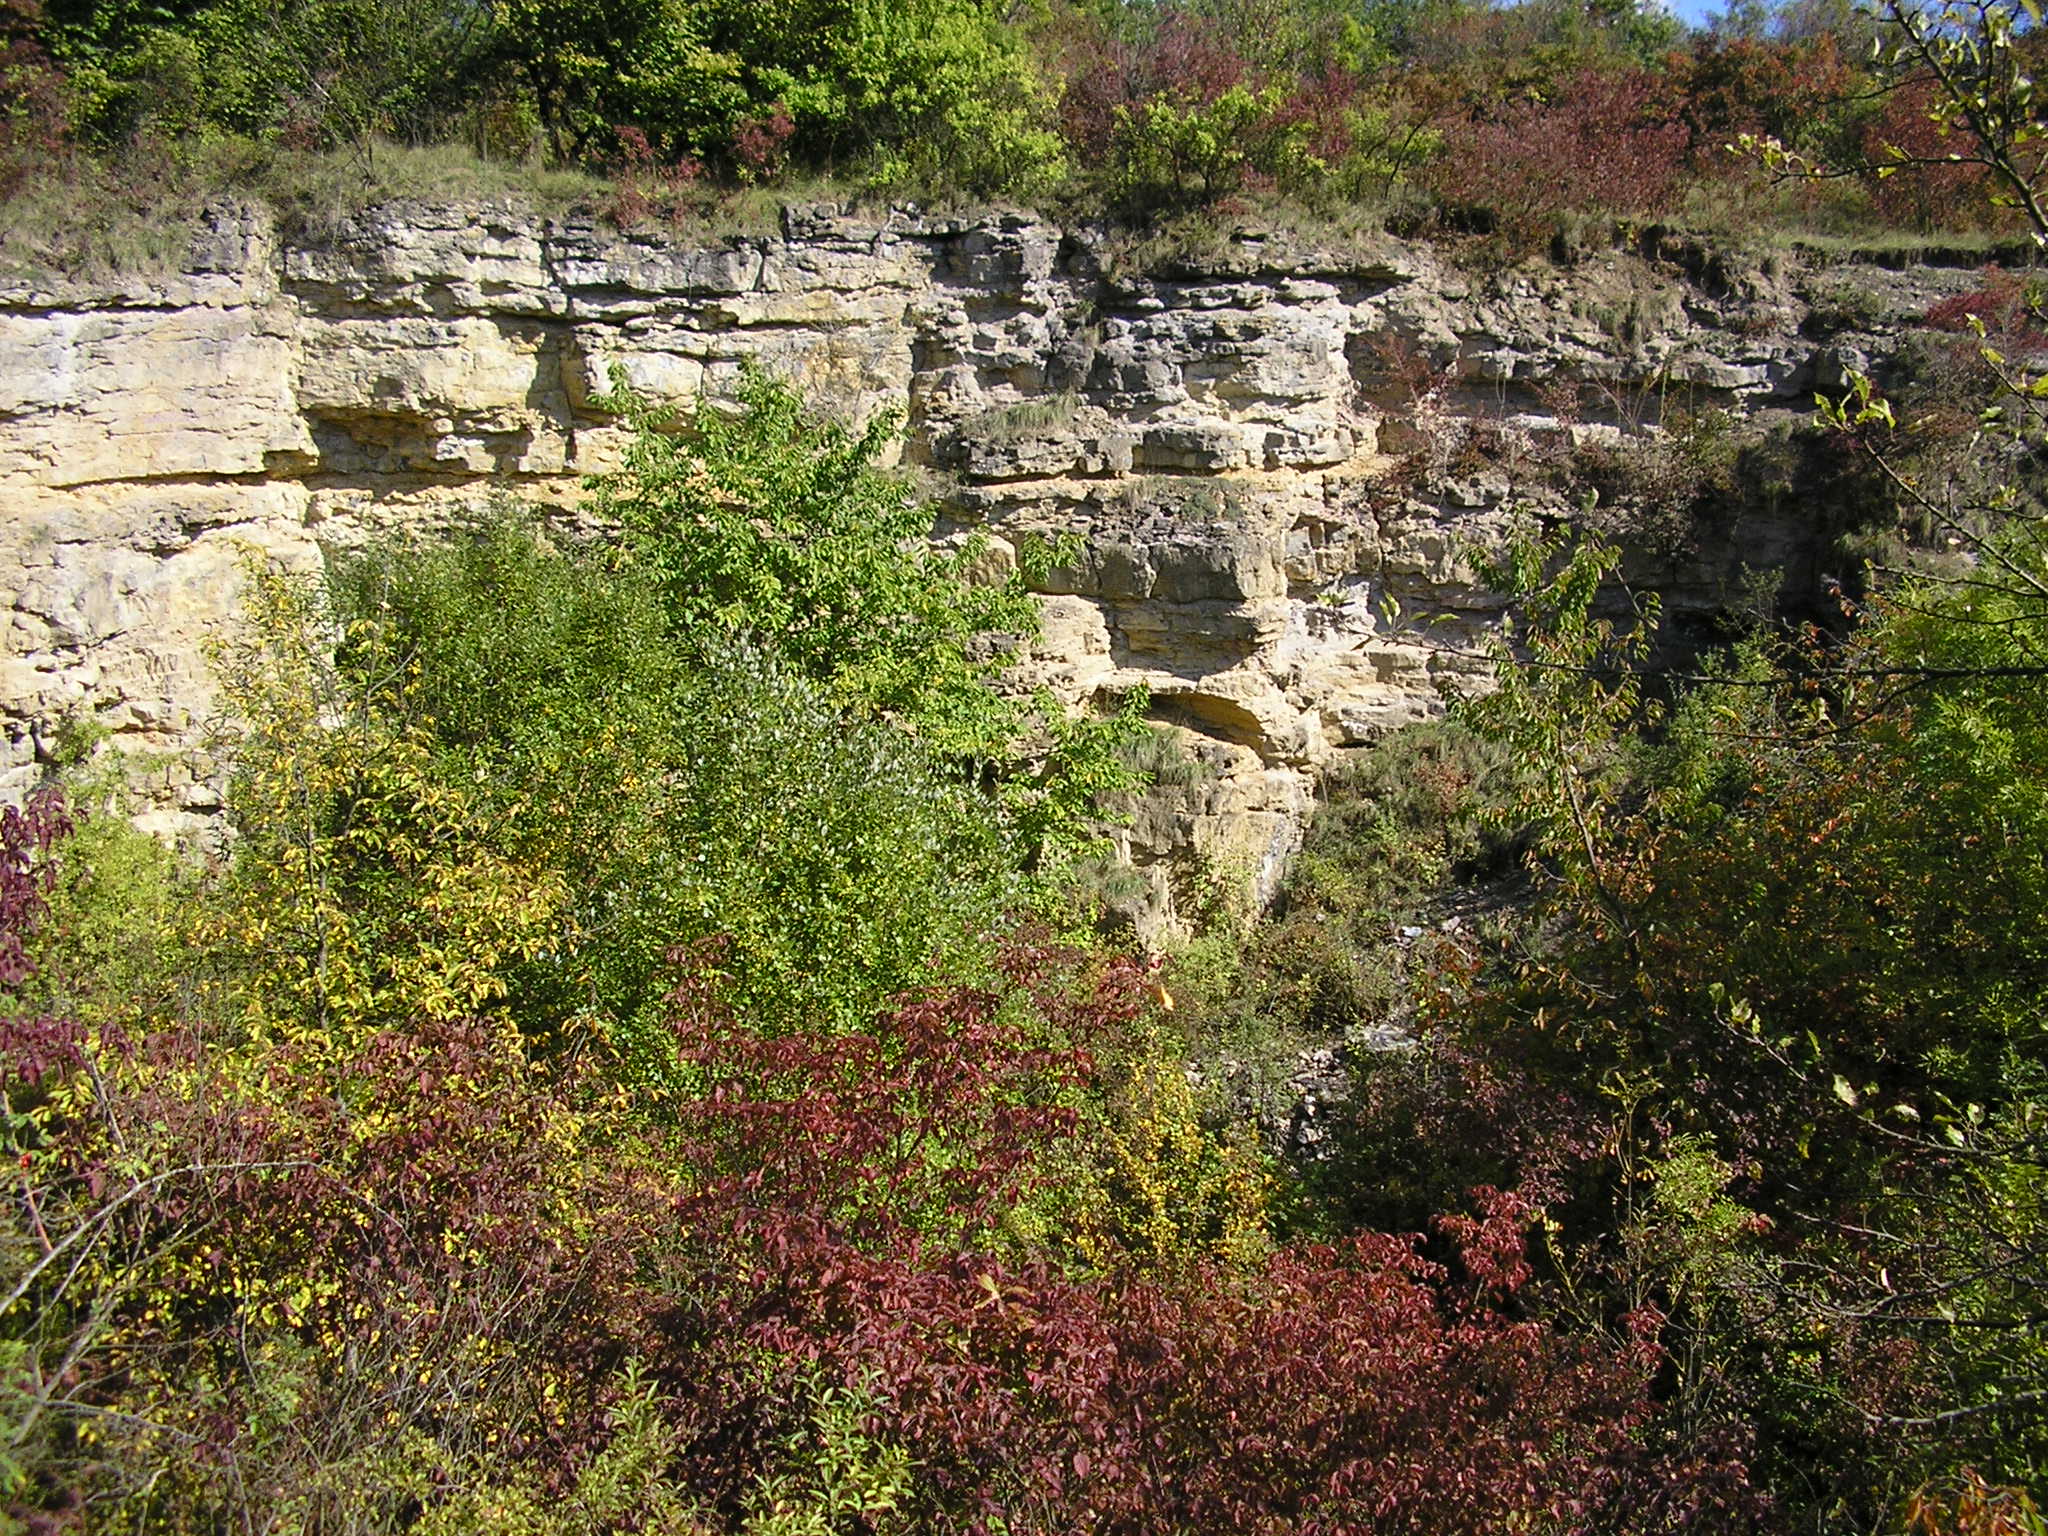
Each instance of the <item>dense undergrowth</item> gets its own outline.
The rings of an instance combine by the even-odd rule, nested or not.
[[[1876,540],[1861,596],[1838,588],[1830,623],[1764,624],[1688,672],[1657,661],[1655,604],[1616,610],[1614,549],[1527,534],[1498,553],[1491,579],[1516,600],[1497,690],[1453,702],[1447,725],[1407,730],[1338,775],[1275,913],[1225,959],[1193,953],[1208,1050],[1242,1054],[1248,1030],[1279,1031],[1288,1044],[1350,1042],[1348,1082],[1299,1151],[1292,1221],[1313,1232],[1420,1229],[1477,1188],[1510,1189],[1542,1212],[1530,1255],[1542,1308],[1560,1327],[1606,1331],[1653,1311],[1664,1356],[1655,1395],[1684,1444],[1733,1447],[1771,1506],[1759,1529],[2036,1530],[2048,1393],[2037,1320],[2048,1276],[2042,1218],[2041,686],[2048,551],[2041,539],[2033,302],[2006,279],[1932,317],[1977,337],[1939,345],[1941,390],[1903,369],[1892,399],[1865,381],[1820,414],[1841,445],[1886,478],[1903,539]]]
[[[1180,221],[1183,239],[1252,213],[1333,233],[1384,226],[1475,236],[1510,254],[1654,220],[1747,240],[1766,230],[1863,235],[2022,229],[2008,152],[2024,146],[2026,113],[1968,112],[1900,36],[1901,5],[1734,6],[1716,29],[1691,32],[1655,6],[1546,0],[1504,7],[1477,0],[1195,0],[1172,6],[1053,0],[1006,8],[975,0],[866,5],[835,1],[528,0],[479,6],[438,0],[177,0],[170,4],[10,0],[0,12],[0,188],[13,210],[3,234],[15,264],[109,264],[176,258],[180,220],[227,193],[266,198],[315,228],[371,201],[407,194],[461,198],[511,192],[526,201],[726,236],[790,195],[1006,203],[1137,222]],[[1994,6],[1963,32],[2001,23],[2023,79],[2036,46],[2013,6]]]
[[[1827,627],[1760,627],[1686,676],[1655,665],[1653,605],[1615,615],[1612,548],[1522,535],[1493,558],[1514,612],[1497,688],[1364,754],[1337,776],[1279,908],[1247,929],[1224,918],[1160,967],[1099,938],[1085,891],[1103,816],[1175,759],[1139,712],[1083,720],[985,686],[1033,624],[1022,583],[969,584],[976,552],[928,553],[906,488],[873,467],[886,435],[817,425],[771,380],[749,377],[739,411],[675,418],[621,396],[637,446],[594,491],[615,537],[589,545],[509,515],[442,541],[337,554],[321,581],[250,567],[247,622],[219,654],[235,839],[197,866],[125,827],[108,769],[86,750],[0,827],[0,1079],[12,1180],[0,1256],[0,1510],[21,1530],[670,1532],[2030,1531],[2044,1459],[2042,1140],[2048,560],[2026,493],[2038,395],[2007,353],[1960,341],[2001,414],[1908,426],[1872,391],[1829,413],[1941,553],[1901,557]],[[1223,1062],[1348,1045],[1318,1140],[1284,1149]]]
[[[627,466],[596,488],[621,540],[580,547],[513,520],[428,548],[379,547],[340,559],[321,583],[251,567],[248,624],[221,652],[236,839],[211,867],[182,866],[121,825],[90,773],[6,812],[4,1090],[14,1178],[5,1244],[3,1476],[10,1520],[27,1528],[334,1531],[1455,1529],[1509,1522],[1630,1530],[1743,1521],[1759,1505],[1736,1446],[1684,1447],[1665,1430],[1654,1317],[1562,1330],[1531,1303],[1526,1197],[1487,1188],[1448,1203],[1422,1235],[1349,1229],[1282,1241],[1271,1158],[1192,1092],[1153,968],[1092,943],[1063,871],[1091,845],[1095,804],[1131,788],[1135,714],[1076,721],[983,688],[986,628],[1030,629],[1021,586],[974,587],[900,528],[906,493],[871,467],[880,439],[806,423],[784,389],[754,378],[743,414],[680,432],[649,411]]]

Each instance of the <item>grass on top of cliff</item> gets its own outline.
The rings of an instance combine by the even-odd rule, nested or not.
[[[301,238],[328,238],[349,218],[371,207],[408,200],[437,203],[508,201],[544,214],[586,209],[603,212],[615,194],[611,183],[589,174],[485,157],[462,145],[417,147],[380,143],[365,151],[312,152],[262,145],[246,139],[222,136],[199,140],[140,142],[111,157],[62,152],[44,173],[0,203],[0,275],[19,276],[59,273],[76,278],[167,274],[181,268],[209,210],[229,201],[268,205]]]
[[[39,278],[54,274],[89,280],[119,275],[170,274],[183,264],[209,205],[221,202],[221,188],[212,177],[196,177],[181,163],[185,156],[144,156],[139,152],[113,161],[69,153],[59,157],[49,174],[25,184],[0,203],[0,278]]]
[[[544,216],[584,215],[621,231],[648,231],[677,241],[706,243],[776,234],[786,205],[825,202],[854,205],[879,195],[826,177],[785,178],[772,185],[726,187],[627,170],[615,176],[484,155],[463,144],[415,146],[379,141],[365,149],[308,152],[218,134],[211,138],[139,142],[110,157],[62,151],[40,175],[0,202],[0,278],[60,274],[77,279],[167,275],[181,269],[210,209],[237,202],[268,206],[294,238],[316,244],[331,240],[353,219],[371,209],[405,201],[438,205],[504,203]]]
[[[897,206],[962,216],[1020,204],[975,199],[940,186],[863,183],[794,171],[736,186],[649,164],[580,169],[483,154],[463,143],[414,146],[380,140],[346,149],[311,151],[215,132],[200,136],[136,139],[112,154],[62,148],[0,200],[0,277],[67,276],[76,279],[166,275],[180,269],[210,210],[235,201],[267,206],[300,242],[323,244],[366,210],[408,201],[442,205],[504,203],[544,216],[584,215],[617,230],[700,245],[775,235],[787,206],[827,202],[879,212]],[[1187,270],[1226,272],[1284,267],[1304,261],[1372,267],[1384,259],[1389,235],[1436,244],[1461,267],[1484,272],[1545,258],[1558,261],[1636,240],[1638,222],[1559,212],[1532,233],[1460,225],[1420,187],[1403,183],[1372,199],[1340,199],[1252,187],[1210,203],[1128,221],[1078,185],[1030,207],[1044,217],[1102,227],[1104,267],[1113,278]],[[1952,261],[1959,253],[2018,254],[2013,237],[1974,228],[1929,234],[1887,228],[1855,188],[1723,183],[1691,190],[1663,216],[1665,226],[1729,245],[1797,248],[1894,264],[1914,252]]]

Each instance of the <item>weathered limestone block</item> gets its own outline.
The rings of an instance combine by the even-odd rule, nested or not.
[[[133,753],[179,757],[202,747],[215,693],[204,649],[238,614],[244,564],[252,558],[308,570],[318,565],[318,549],[304,531],[305,490],[290,481],[257,486],[138,485],[48,496],[29,502],[0,539],[0,568],[11,569],[4,659],[0,659],[0,793],[15,795],[32,787],[55,732],[68,717],[112,731]],[[172,832],[195,832],[219,808],[202,796],[159,806],[152,826]]]
[[[1365,642],[1354,649],[1319,654],[1301,669],[1290,695],[1301,707],[1313,709],[1319,732],[1328,750],[1368,744],[1394,728],[1444,712],[1431,679],[1435,648],[1419,644]]]
[[[1289,584],[1321,590],[1349,576],[1378,569],[1383,549],[1378,522],[1368,517],[1344,515],[1341,509],[1318,506],[1301,512],[1284,533],[1281,547],[1284,571]],[[1314,595],[1327,601],[1322,590]]]
[[[1122,853],[1147,883],[1148,897],[1126,909],[1140,938],[1151,939],[1171,930],[1172,914],[1217,907],[1247,911],[1266,904],[1277,892],[1288,859],[1297,848],[1312,805],[1311,783],[1300,773],[1267,766],[1253,749],[1220,741],[1199,731],[1175,728],[1196,769],[1192,782],[1159,786],[1134,808],[1130,823],[1115,834]]]
[[[1085,435],[1070,433],[1032,436],[1009,440],[976,439],[969,433],[953,440],[952,454],[965,474],[979,482],[1042,480],[1071,476],[1100,476],[1128,472],[1134,459],[1131,438],[1118,434]]]
[[[0,314],[0,485],[66,486],[157,478],[262,474],[280,460],[296,462],[312,445],[290,388],[295,346],[290,313],[274,308],[194,306],[167,310],[64,310]]]
[[[1002,215],[984,223],[969,224],[944,245],[938,275],[953,287],[1014,293],[1051,279],[1062,239],[1059,231],[1034,220],[1014,215]]]
[[[487,314],[549,317],[563,314],[566,300],[550,264],[548,222],[529,211],[502,205],[463,209],[409,202],[360,215],[320,246],[288,248],[283,257],[283,279],[301,298],[317,297],[322,311],[428,315]]]
[[[570,407],[579,414],[597,414],[593,399],[613,390],[615,369],[630,390],[652,400],[689,400],[705,388],[707,359],[697,350],[673,350],[669,347],[702,347],[701,339],[693,333],[660,337],[636,337],[631,348],[618,346],[618,338],[588,329],[578,332],[561,356],[563,388]]]
[[[1252,447],[1243,428],[1226,422],[1203,421],[1164,423],[1144,429],[1134,452],[1134,468],[1145,471],[1212,473],[1247,467],[1252,460]]]
[[[323,469],[341,472],[500,474],[560,473],[568,467],[560,331],[539,321],[469,317],[448,320],[396,317],[307,324],[300,347],[299,408],[315,429]]]
[[[1371,457],[1377,445],[1369,423],[1332,423],[1312,417],[1286,418],[1260,433],[1254,455],[1266,470],[1302,470],[1340,466],[1362,456]]]
[[[302,334],[297,388],[300,405],[309,413],[328,418],[362,415],[404,416],[425,421],[444,416],[494,416],[508,421],[540,403],[535,396],[547,383],[544,357],[553,338],[549,330],[531,323],[464,317],[455,319],[357,318],[307,325]]]
[[[1108,619],[1102,605],[1079,596],[1057,595],[1041,600],[1041,634],[1015,664],[1012,675],[1015,685],[1027,689],[1047,688],[1066,703],[1093,702],[1106,694],[1105,703],[1141,684],[1143,678],[1120,667],[1113,654],[1114,643]]]
[[[1284,601],[1243,603],[1215,599],[1174,602],[1107,603],[1119,664],[1173,687],[1243,666],[1287,629],[1287,609]],[[1218,731],[1226,739],[1236,739],[1229,731]]]
[[[670,311],[679,301],[736,296],[762,289],[769,278],[768,254],[761,245],[745,241],[725,249],[692,249],[661,240],[608,237],[594,226],[565,228],[551,242],[550,270],[577,317],[618,321],[634,315]]]

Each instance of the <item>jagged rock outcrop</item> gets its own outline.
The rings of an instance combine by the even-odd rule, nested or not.
[[[221,803],[203,743],[211,702],[204,643],[234,611],[244,551],[303,566],[380,528],[429,527],[507,493],[573,515],[582,475],[614,462],[623,430],[591,404],[615,366],[641,392],[665,398],[724,388],[753,357],[840,411],[902,410],[905,460],[927,479],[943,538],[982,528],[998,561],[1032,533],[1080,532],[1084,554],[1046,583],[1044,634],[1018,670],[1076,704],[1148,687],[1157,717],[1180,728],[1204,770],[1143,806],[1126,838],[1163,911],[1196,867],[1269,890],[1306,814],[1316,770],[1336,753],[1440,708],[1438,682],[1468,673],[1496,606],[1460,562],[1465,540],[1497,531],[1534,490],[1525,462],[1613,439],[1671,397],[1748,414],[1800,407],[1819,374],[1879,351],[1936,298],[1973,281],[1964,269],[1815,271],[1784,257],[1739,269],[1675,242],[1474,277],[1436,249],[1389,240],[1336,255],[1244,230],[1211,259],[1138,264],[1107,237],[1006,214],[967,219],[790,209],[781,234],[705,248],[512,210],[404,206],[369,212],[319,245],[288,240],[259,212],[222,210],[178,273],[116,281],[16,280],[0,285],[0,584],[9,617],[0,674],[0,794],[25,790],[63,719],[90,719],[137,757],[159,832],[200,835]],[[1796,511],[1680,539],[1644,572],[1679,606],[1712,607],[1739,568],[1796,560],[1811,541]]]

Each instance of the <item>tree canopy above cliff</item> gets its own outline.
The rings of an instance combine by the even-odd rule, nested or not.
[[[1018,200],[1135,218],[1204,210],[1228,216],[1260,200],[1534,242],[1584,220],[1676,219],[1740,229],[1771,221],[1826,229],[2014,227],[2015,185],[1982,150],[1999,135],[1998,114],[1957,112],[1921,50],[1871,47],[1907,35],[1918,9],[1864,12],[1830,0],[1735,6],[1709,30],[1687,30],[1668,10],[1619,0],[1195,0],[1173,5],[1053,0],[1003,7],[985,1],[499,0],[183,0],[173,5],[7,0],[0,14],[0,184],[11,190],[146,163],[159,176],[255,177],[276,156],[341,155],[368,179],[390,146],[456,145],[499,165],[572,167],[612,178],[604,209],[620,222],[704,212],[737,190],[814,182],[884,194]],[[2037,51],[2018,0],[1999,0],[1975,22],[1934,16],[1937,36],[2004,28],[2017,60]],[[1808,175],[1775,177],[1742,142],[1773,145]]]

